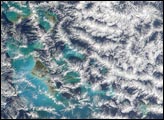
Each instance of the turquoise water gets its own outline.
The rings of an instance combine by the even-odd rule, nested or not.
[[[100,119],[105,118],[111,119],[114,118],[129,119],[133,118],[138,119],[159,119],[163,118],[163,85],[161,82],[163,78],[163,73],[162,69],[163,63],[163,10],[163,2],[155,1],[126,1],[122,2],[118,1],[108,2],[103,1],[99,2],[59,1],[1,1],[1,38],[1,51],[1,118],[4,119],[20,119],[35,118],[40,119],[49,118],[47,119],[76,118],[96,118]]]
[[[30,111],[34,108],[34,111],[38,113],[40,119],[41,118],[49,118],[51,117],[60,118],[63,116],[70,118],[90,118],[93,111],[93,109],[88,105],[81,107],[79,102],[76,98],[76,95],[72,98],[68,99],[59,92],[56,91],[55,83],[54,86],[54,90],[51,91],[50,88],[51,82],[50,84],[48,83],[49,77],[49,73],[46,74],[46,77],[42,77],[35,76],[32,72],[35,67],[36,61],[35,57],[33,54],[35,50],[40,49],[44,49],[44,47],[42,43],[38,41],[33,42],[29,44],[25,47],[22,47],[22,43],[18,40],[12,38],[7,40],[6,45],[8,49],[8,53],[11,59],[11,63],[13,68],[14,68],[16,76],[13,78],[18,81],[18,77],[19,75],[19,79],[24,79],[26,80],[23,82],[19,82],[14,85],[18,86],[17,90],[22,92],[19,93],[19,97],[23,100],[25,99],[26,104]],[[85,55],[80,53],[77,51],[71,48],[71,46],[65,45],[64,49],[62,52],[63,57],[61,57],[58,59],[55,58],[53,59],[56,64],[61,67],[63,73],[61,73],[63,77],[62,78],[61,80],[63,80],[64,84],[76,84],[80,82],[81,78],[80,73],[77,71],[71,69],[66,60],[68,60],[72,58],[72,57],[76,58],[81,61],[85,60]],[[94,100],[96,95],[97,96],[101,97],[104,99],[108,99],[109,100],[112,96],[112,90],[110,90],[111,94],[107,96],[106,93],[108,91],[96,91],[92,90],[90,85],[88,84],[88,85],[79,87],[81,88],[81,90],[82,94],[85,93],[91,98],[87,101],[91,104]],[[37,107],[54,108],[53,112],[57,112],[57,114],[53,114],[43,110],[39,111],[38,112]],[[69,111],[65,111],[66,108],[70,106],[70,104],[75,104],[75,108],[73,110]],[[107,69],[103,66],[100,70],[100,73],[105,74],[107,73]],[[55,102],[50,98],[46,95],[47,92],[49,94],[57,101]],[[57,104],[56,102],[60,102],[62,104]],[[18,57],[16,57],[20,55],[20,54],[23,56]],[[28,81],[27,84],[25,81]],[[64,72],[66,72],[65,76]],[[30,84],[28,84],[29,81]]]
[[[17,22],[19,18],[19,15],[15,12],[11,11],[7,11],[9,12],[6,12],[6,16],[9,21],[13,22]]]
[[[7,19],[11,22],[13,23],[17,23],[20,19],[24,19],[30,16],[31,15],[31,11],[28,4],[25,6],[23,6],[15,2],[11,1],[9,1],[8,4],[7,4],[3,2],[2,5],[3,9],[4,9],[3,13],[5,14]],[[9,10],[10,7],[12,7],[15,9],[13,11]]]
[[[57,15],[51,12],[43,10],[40,8],[38,8],[37,12],[39,16],[38,15],[39,19],[39,24],[41,27],[42,28],[47,32],[53,27],[50,23],[51,21],[53,25],[54,24],[57,22]]]
[[[35,62],[33,56],[28,56],[26,57],[15,59],[12,60],[12,65],[14,68],[16,72],[22,72],[27,71],[25,72],[30,71],[31,71],[35,64]]]
[[[65,82],[68,83],[76,83],[80,81],[80,77],[79,79],[80,76],[78,72],[72,71],[70,72],[68,72],[64,77]]]
[[[82,61],[85,59],[85,55],[78,52],[72,49],[67,45],[66,44],[63,51],[63,55],[66,59],[70,59],[73,58],[73,57],[78,59]]]

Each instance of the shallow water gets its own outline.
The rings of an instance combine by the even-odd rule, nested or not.
[[[103,1],[79,1],[60,2],[50,1],[46,2],[30,1],[14,2],[16,1],[3,1],[1,5],[2,9],[1,11],[2,15],[1,24],[2,28],[1,37],[1,100],[1,118],[18,119],[24,118],[25,119],[42,119],[46,118],[50,119],[61,118],[75,119],[80,118],[112,119],[116,118],[125,119],[129,119],[133,118],[138,119],[142,118],[147,119],[163,119],[163,16],[163,2],[156,1],[152,2],[116,1],[107,2]]]

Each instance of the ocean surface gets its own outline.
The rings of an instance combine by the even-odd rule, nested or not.
[[[1,119],[81,119],[158,119],[163,119],[163,1],[60,1],[22,1],[18,2],[14,1],[2,1],[1,4]]]

